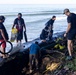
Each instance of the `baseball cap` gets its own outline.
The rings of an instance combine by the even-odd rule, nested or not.
[[[69,9],[64,9],[63,15],[64,14],[66,14],[64,13],[70,12]]]

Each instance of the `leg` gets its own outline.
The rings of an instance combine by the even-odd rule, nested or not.
[[[29,58],[30,70],[32,70],[32,55],[29,55]]]
[[[35,61],[36,69],[38,69],[38,61],[37,54],[35,54],[34,57]]]
[[[23,31],[19,31],[17,34],[17,41],[16,39],[17,44],[21,43],[20,44],[22,43],[23,35]]]
[[[1,52],[5,53],[5,48],[1,48]],[[6,58],[6,55],[4,54],[0,55],[4,58]]]
[[[36,69],[38,69],[38,62],[37,57],[35,61],[36,63]]]
[[[6,46],[6,42],[4,40],[0,41],[4,43],[1,45],[1,52],[5,53]],[[2,54],[0,55],[4,58],[6,58],[6,54]]]
[[[21,43],[20,44],[23,42],[21,41],[23,40],[16,40],[17,44]]]
[[[22,40],[20,40],[20,45],[22,42]]]
[[[66,45],[68,45],[68,49],[69,55],[67,58],[69,60],[73,59],[72,58],[73,46],[73,40],[75,37],[76,32],[74,31],[70,31],[72,32],[69,32],[67,36],[68,40],[68,44]]]
[[[73,53],[73,40],[71,44],[72,50]]]
[[[51,30],[49,34],[49,40],[51,40],[53,35],[53,30]]]
[[[20,45],[22,43],[23,35],[23,29],[20,33]]]
[[[17,45],[18,44],[18,40],[16,40]]]
[[[68,48],[69,56],[72,56],[73,44],[72,40],[68,40]]]
[[[17,41],[16,39],[17,45],[17,46],[21,46],[22,41],[18,35],[17,37]]]

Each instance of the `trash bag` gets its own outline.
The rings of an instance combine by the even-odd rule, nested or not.
[[[15,28],[13,28],[11,32],[11,37],[10,41],[13,42],[16,40],[17,36],[17,34],[18,30]]]

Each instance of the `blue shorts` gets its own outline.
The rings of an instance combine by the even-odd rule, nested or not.
[[[76,30],[71,30],[67,35],[67,39],[69,40],[73,40],[75,38],[76,34]]]

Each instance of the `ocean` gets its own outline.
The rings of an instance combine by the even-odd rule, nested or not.
[[[45,26],[45,24],[53,15],[57,16],[57,18],[54,24],[54,33],[65,31],[67,26],[67,17],[63,14],[63,10],[66,8],[68,8],[73,12],[75,12],[76,11],[75,9],[76,5],[54,5],[56,4],[52,5],[54,4],[50,5],[27,5],[29,4],[25,5],[21,5],[23,4],[17,5],[19,4],[15,5],[17,4],[14,5],[10,4],[11,5],[4,4],[2,5],[0,5],[0,15],[4,15],[6,18],[5,22],[4,24],[9,34],[9,37],[11,37],[11,30],[14,20],[17,16],[18,13],[22,13],[23,14],[23,18],[24,18],[27,30],[27,36],[29,41],[30,41],[40,36],[40,34],[42,30]],[[25,42],[24,40],[23,38],[23,42]]]

